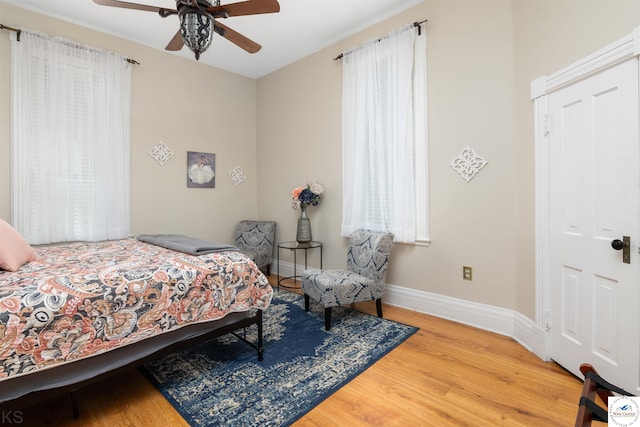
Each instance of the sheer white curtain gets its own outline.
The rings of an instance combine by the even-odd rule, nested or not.
[[[32,244],[80,240],[94,241],[127,237],[130,231],[130,99],[131,69],[125,58],[114,54],[30,31],[22,31],[20,40],[12,43],[12,172],[11,195],[13,225]]]
[[[343,56],[343,208],[342,235],[347,236],[360,227],[380,231],[391,231],[398,242],[411,242],[428,239],[427,233],[426,136],[426,35],[419,35],[414,25],[408,25],[379,40],[373,40]]]

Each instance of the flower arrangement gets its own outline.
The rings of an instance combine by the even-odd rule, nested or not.
[[[292,190],[292,208],[297,209],[302,205],[307,205],[318,206],[320,199],[320,195],[324,191],[322,186],[312,181],[309,181],[306,187],[297,187]]]

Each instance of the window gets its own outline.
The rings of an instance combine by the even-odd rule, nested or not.
[[[342,235],[347,236],[359,228],[393,232],[396,242],[428,241],[427,146],[426,83],[426,35],[420,35],[414,25],[409,25],[381,39],[372,41],[344,55],[343,60],[343,208]]]
[[[125,58],[109,53],[23,30],[20,42],[14,41],[12,48],[12,109],[13,113],[12,144],[12,221],[17,230],[32,244],[80,240],[103,240],[127,237],[130,230],[130,67]]]

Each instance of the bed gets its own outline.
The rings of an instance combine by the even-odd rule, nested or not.
[[[252,261],[239,251],[223,250],[203,255],[191,255],[133,239],[124,239],[94,243],[78,243],[35,248],[36,259],[23,265],[17,272],[0,271],[0,403],[2,407],[35,401],[66,390],[72,390],[111,373],[137,365],[156,357],[164,351],[177,349],[219,335],[256,325],[258,358],[262,359],[262,311],[269,306],[273,291],[266,278]]]

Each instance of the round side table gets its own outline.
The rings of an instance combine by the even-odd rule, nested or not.
[[[320,250],[320,269],[322,269],[323,253],[322,255],[323,245],[320,241],[311,241],[307,243],[300,243],[296,241],[285,241],[277,244],[277,275],[280,277],[280,249],[293,251],[294,257],[293,275],[291,276],[280,278],[278,279],[278,291],[281,284],[281,282],[291,278],[295,280],[301,277],[297,273],[297,252],[300,250],[304,251],[304,268],[307,269],[308,253],[309,250],[319,248]],[[283,287],[289,288],[293,287],[282,284]]]

